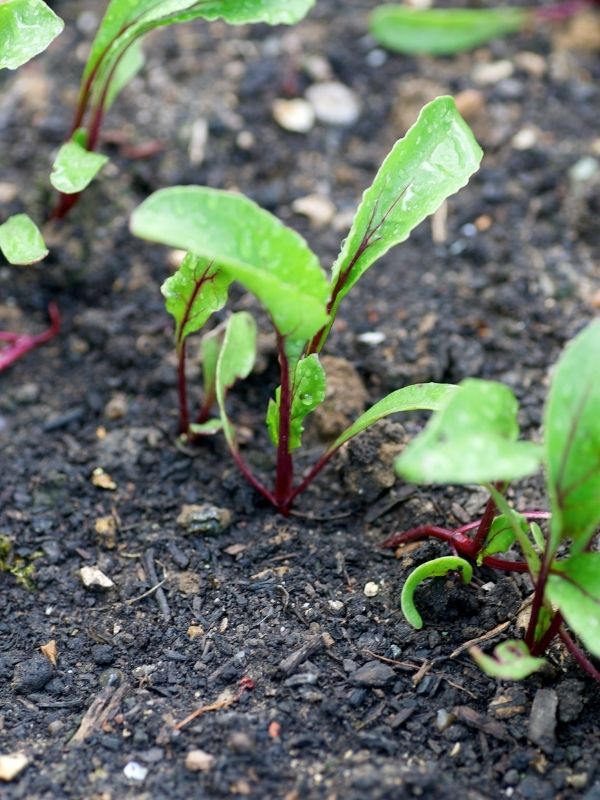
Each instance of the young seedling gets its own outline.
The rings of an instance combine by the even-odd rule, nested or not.
[[[406,617],[416,628],[422,625],[413,603],[414,588],[422,579],[460,568],[466,581],[471,577],[465,566],[471,561],[500,569],[529,572],[534,586],[530,618],[524,641],[505,642],[490,657],[473,647],[473,657],[486,673],[501,678],[522,679],[544,664],[542,656],[557,635],[583,669],[598,681],[600,673],[568,631],[567,624],[593,656],[600,657],[600,552],[590,552],[600,521],[600,381],[597,374],[600,361],[600,319],[586,327],[565,349],[555,368],[545,408],[542,446],[518,440],[517,402],[508,388],[498,383],[466,380],[433,416],[423,433],[414,440],[395,463],[400,476],[417,483],[483,484],[491,494],[483,519],[454,531],[428,525],[390,538],[384,545],[393,546],[429,536],[448,542],[458,556],[422,564],[408,580],[401,600]],[[508,482],[535,473],[540,461],[544,464],[551,513],[537,512],[518,514],[509,505],[505,496]],[[514,561],[496,554],[505,553],[515,542],[521,550],[522,560]],[[549,517],[547,531],[538,523]]]
[[[121,91],[145,64],[140,40],[153,29],[197,19],[215,20],[220,18],[232,25],[240,25],[249,23],[294,24],[305,16],[316,0],[244,0],[240,3],[229,0],[111,0],[92,45],[90,55],[83,73],[75,115],[66,141],[57,154],[51,176],[51,183],[59,191],[59,198],[51,217],[55,219],[63,218],[75,204],[79,196],[108,161],[107,157],[94,152],[98,147],[102,124],[109,109]]]
[[[48,252],[41,233],[33,221],[25,214],[18,214],[11,217],[0,226],[0,250],[9,264],[21,266],[34,264],[44,259]],[[50,325],[46,331],[36,335],[24,334],[5,331],[0,331],[0,372],[6,369],[29,351],[54,338],[60,330],[60,317],[58,308],[55,303],[51,303],[48,310],[50,319]]]
[[[393,51],[409,55],[450,55],[472,49],[504,35],[518,32],[545,21],[563,21],[598,2],[598,0],[568,0],[559,3],[538,8],[514,7],[509,6],[487,9],[418,9],[402,5],[383,5],[371,13],[370,28],[372,34],[379,43]]]
[[[46,49],[51,42],[59,35],[65,25],[62,21],[42,0],[3,0],[0,4],[0,68],[16,69]]]
[[[242,195],[200,187],[176,187],[155,192],[134,212],[130,227],[136,235],[190,252],[177,273],[163,284],[168,310],[175,318],[179,373],[180,433],[192,438],[219,424],[207,419],[213,396],[217,399],[223,431],[234,459],[253,486],[281,512],[287,515],[294,501],[345,442],[388,414],[417,409],[435,410],[455,389],[441,384],[421,384],[400,389],[374,405],[330,445],[304,477],[295,485],[293,452],[301,446],[305,419],[324,400],[326,379],[319,356],[343,299],[372,264],[392,247],[408,238],[412,229],[466,183],[478,166],[482,153],[451,98],[442,96],[425,107],[414,125],[386,158],[371,187],[366,192],[328,281],[307,242],[273,216]],[[185,376],[185,347],[187,336],[201,329],[210,316],[226,304],[228,287],[235,279],[255,295],[266,309],[276,332],[281,383],[269,404],[266,417],[269,435],[277,450],[274,488],[267,488],[242,459],[226,408],[226,393],[235,380],[251,372],[255,354],[255,324],[247,314],[236,314],[204,346],[205,399],[196,424],[190,423]]]

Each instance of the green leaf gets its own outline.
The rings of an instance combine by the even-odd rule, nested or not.
[[[41,0],[3,0],[0,4],[0,68],[15,69],[46,49],[51,42],[60,34],[64,27],[63,21]]]
[[[166,310],[174,317],[176,324],[176,340],[178,349],[189,335],[201,329],[212,314],[224,306],[227,300],[227,292],[231,280],[227,274],[221,271],[209,260],[187,253],[177,272],[166,280],[161,287],[161,291],[166,301]]]
[[[221,349],[225,333],[225,328],[221,325],[203,336],[201,344],[201,349],[202,371],[204,391],[205,405],[216,397],[216,373],[219,354]]]
[[[392,414],[409,411],[422,410],[438,410],[457,389],[456,386],[445,384],[428,383],[424,384],[416,384],[394,391],[375,404],[365,412],[329,446],[328,451],[330,453],[338,449],[345,443],[378,421]]]
[[[139,41],[134,41],[127,49],[119,60],[113,75],[111,79],[104,103],[104,111],[106,112],[113,104],[120,93],[143,67],[145,62],[145,58]]]
[[[397,142],[383,163],[372,185],[364,194],[349,234],[333,267],[332,283],[335,296],[331,319],[334,318],[341,301],[369,267],[392,247],[406,240],[414,228],[429,215],[436,211],[447,197],[458,191],[478,168],[482,155],[482,151],[468,126],[457,111],[453,97],[438,97],[422,109],[416,122],[402,139]]]
[[[384,46],[394,51],[411,55],[419,54],[448,55],[471,49],[505,34],[519,31],[526,26],[531,16],[530,10],[523,8],[469,9],[434,9],[420,10],[398,5],[384,5],[376,9],[370,16],[370,30],[375,39]]]
[[[580,638],[588,650],[596,657],[600,657],[600,552],[586,552],[571,557],[561,564],[554,564],[546,586],[546,595],[553,605],[557,606],[568,624]]]
[[[551,537],[551,552],[555,551],[562,538],[572,538],[574,552],[584,549],[600,522],[600,320],[596,320],[586,327],[564,350],[555,367],[544,416],[544,439],[547,467],[547,480],[552,512]]]
[[[401,595],[401,604],[402,612],[410,625],[416,629],[422,629],[423,621],[414,603],[414,593],[417,587],[425,580],[432,577],[441,577],[452,571],[457,571],[461,574],[464,584],[470,583],[473,571],[469,562],[459,557],[447,556],[425,562],[412,571],[404,584]]]
[[[28,265],[41,261],[48,253],[43,237],[39,229],[27,214],[17,214],[6,220],[0,227],[0,249],[8,262],[14,265]]]
[[[142,238],[190,251],[210,261],[257,296],[268,310],[278,331],[283,335],[306,340],[324,325],[327,319],[326,304],[329,288],[317,259],[301,236],[285,226],[275,217],[242,195],[203,187],[188,186],[164,189],[154,193],[134,211],[131,221],[131,231]]]
[[[221,419],[213,418],[215,419],[210,419],[203,423],[191,423],[189,426],[189,430],[192,435],[201,436],[211,436],[219,432],[223,429],[223,424]]]
[[[411,442],[396,462],[396,470],[407,480],[418,483],[482,483],[520,478],[535,472],[540,458],[537,446],[527,442],[518,442],[517,401],[509,388],[499,383],[472,379],[461,382],[459,389],[431,419],[425,430]]]
[[[517,640],[511,640],[502,643],[495,648],[493,657],[485,654],[477,647],[470,647],[469,652],[483,672],[492,677],[505,680],[521,680],[526,678],[543,667],[545,663],[544,659],[531,656],[525,642]]]
[[[297,363],[292,383],[292,398],[290,422],[290,435],[289,450],[291,451],[301,446],[305,418],[324,401],[326,389],[326,378],[324,370],[315,353]],[[275,401],[269,400],[266,422],[271,441],[277,446],[279,442],[279,421],[281,388],[277,388]]]
[[[87,187],[97,174],[108,161],[108,157],[87,150],[75,141],[71,140],[61,146],[55,159],[50,179],[51,183],[55,189],[66,194],[74,194],[80,192]]]
[[[477,557],[477,563],[480,565],[485,557],[498,553],[506,552],[515,541],[516,537],[513,527],[514,522],[509,519],[504,515],[500,515],[494,519],[485,540],[484,545]],[[517,517],[522,531],[526,534],[528,529],[527,522],[523,516],[515,513],[513,517]]]
[[[250,314],[246,312],[238,312],[230,317],[227,324],[223,341],[216,368],[216,397],[220,412],[224,434],[231,449],[236,450],[235,432],[229,420],[225,406],[226,392],[232,387],[236,380],[246,378],[250,373],[254,364],[256,352],[256,323]]]

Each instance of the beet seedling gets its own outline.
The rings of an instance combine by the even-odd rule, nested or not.
[[[189,251],[178,272],[162,286],[168,310],[175,318],[179,372],[180,433],[193,437],[220,424],[234,459],[253,486],[282,513],[288,513],[295,498],[304,490],[345,442],[388,414],[417,409],[435,410],[455,388],[439,384],[421,384],[400,389],[374,405],[332,443],[298,484],[294,485],[293,451],[300,447],[305,419],[324,400],[326,378],[319,357],[343,298],[380,256],[408,237],[412,229],[466,183],[478,167],[482,152],[451,98],[441,97],[428,104],[406,136],[393,147],[363,199],[328,281],[304,239],[247,198],[237,194],[201,187],[175,187],[154,192],[132,215],[131,230],[140,237]],[[223,330],[217,330],[204,344],[205,399],[196,424],[190,422],[185,373],[186,338],[203,327],[211,315],[226,304],[229,285],[236,279],[266,308],[276,333],[281,383],[269,405],[266,416],[269,435],[277,450],[274,489],[267,488],[243,461],[226,408],[226,395],[233,382],[250,374],[255,358],[256,322],[245,312],[232,315]],[[220,410],[220,423],[207,420],[213,396]]]
[[[16,69],[46,49],[49,45],[63,30],[64,22],[41,0],[4,0],[0,4],[0,69],[7,68],[12,70]]]
[[[293,24],[303,18],[314,4],[315,0],[244,0],[240,3],[229,0],[111,0],[92,45],[90,54],[82,76],[77,107],[67,140],[56,156],[50,181],[59,193],[59,199],[51,217],[55,219],[63,218],[75,204],[79,196],[108,161],[106,156],[94,152],[98,145],[103,121],[109,109],[121,91],[145,64],[140,40],[153,29],[197,19],[211,20],[222,19],[233,26],[250,23]]]
[[[409,55],[450,55],[472,49],[504,35],[519,32],[541,22],[550,21],[561,22],[591,6],[599,0],[568,0],[538,8],[515,7],[509,6],[485,9],[441,8],[419,9],[404,5],[383,5],[373,11],[370,18],[370,32],[379,43],[393,51]]]
[[[418,483],[480,484],[488,488],[491,496],[482,520],[454,531],[428,525],[390,538],[384,545],[393,546],[430,536],[449,542],[457,556],[422,564],[406,582],[401,603],[407,620],[417,629],[422,624],[414,606],[413,594],[417,584],[426,578],[459,569],[468,582],[472,561],[499,569],[528,572],[534,585],[530,618],[524,641],[504,642],[490,657],[473,647],[472,656],[487,674],[501,678],[521,679],[542,667],[542,655],[558,635],[581,667],[598,681],[600,673],[565,627],[569,626],[592,656],[600,657],[600,552],[590,552],[600,521],[600,383],[598,369],[600,362],[600,319],[585,328],[566,348],[555,367],[545,409],[542,446],[518,440],[517,403],[509,389],[501,384],[475,380],[466,380],[433,416],[423,433],[414,440],[396,462],[397,472],[406,479]],[[551,512],[517,513],[506,503],[507,482],[535,473],[541,461],[544,465]],[[506,552],[515,542],[520,548],[523,560],[515,561],[497,555]],[[544,531],[539,523],[549,517],[548,530]]]

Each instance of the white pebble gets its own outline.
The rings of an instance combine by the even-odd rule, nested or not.
[[[298,198],[292,202],[292,207],[293,211],[308,218],[315,227],[322,227],[328,224],[334,218],[336,211],[335,205],[330,199],[321,195],[311,194],[306,196]]]
[[[348,126],[354,124],[360,116],[360,103],[356,94],[348,87],[338,82],[325,82],[312,85],[306,90],[306,97],[313,109],[317,119],[322,123],[335,126]]]
[[[188,752],[185,761],[185,765],[188,770],[192,772],[208,772],[212,767],[215,760],[214,756],[200,749],[196,749]]]
[[[115,583],[96,566],[85,566],[80,569],[80,574],[83,585],[87,588],[93,588],[108,589],[114,587]]]
[[[365,584],[363,592],[366,597],[375,597],[379,592],[379,586],[376,582],[370,581]]]
[[[135,761],[129,761],[122,771],[127,779],[139,782],[143,782],[147,776],[148,772],[148,768]]]
[[[480,85],[492,85],[497,83],[512,76],[514,69],[513,64],[507,60],[502,60],[494,62],[479,64],[475,66],[472,72],[473,80]]]
[[[303,99],[294,99],[290,100],[280,99],[276,99],[273,104],[272,109],[273,116],[276,122],[284,129],[292,132],[301,133],[306,133],[311,130],[314,125],[315,119],[315,113],[311,105]]]

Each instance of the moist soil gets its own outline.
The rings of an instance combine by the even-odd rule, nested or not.
[[[428,99],[447,92],[457,96],[486,153],[480,173],[448,205],[447,219],[425,224],[370,272],[343,308],[327,352],[355,366],[361,384],[331,398],[333,419],[309,430],[300,471],[320,452],[319,432],[330,433],[359,398],[374,402],[390,390],[416,381],[455,381],[476,376],[505,381],[520,398],[523,435],[538,437],[548,372],[565,343],[597,312],[599,104],[598,17],[589,16],[582,25],[535,29],[448,60],[386,55],[366,33],[367,2],[320,0],[317,9],[296,29],[191,24],[155,35],[147,44],[147,67],[120,98],[106,122],[103,148],[113,160],[64,223],[45,226],[52,253],[39,269],[0,269],[2,327],[41,331],[48,301],[57,300],[63,316],[62,335],[0,375],[1,533],[13,564],[34,565],[33,588],[25,589],[6,569],[0,573],[0,753],[26,753],[30,765],[0,790],[2,798],[353,798],[600,798],[599,691],[558,646],[551,651],[548,670],[518,684],[498,683],[479,672],[462,645],[500,626],[493,641],[520,635],[513,620],[529,590],[525,579],[480,568],[471,587],[439,578],[416,594],[426,627],[413,631],[399,613],[399,589],[412,566],[448,550],[430,541],[395,556],[377,545],[393,532],[426,523],[456,526],[480,516],[485,497],[469,489],[434,490],[406,486],[393,477],[392,456],[424,423],[418,415],[385,424],[359,439],[329,465],[287,519],[275,514],[243,481],[219,436],[195,448],[178,444],[172,327],[158,291],[177,256],[130,237],[127,216],[152,190],[181,182],[242,190],[304,234],[327,266],[335,256],[352,211],[386,153]],[[68,26],[46,54],[1,82],[0,121],[3,215],[26,210],[41,221],[53,203],[46,177],[53,152],[65,134],[85,56],[102,4],[52,3]],[[256,372],[230,399],[245,457],[260,474],[269,475],[273,459],[262,428],[266,403],[278,379],[273,342],[265,328]],[[283,131],[271,116],[274,99],[302,96],[308,86],[325,78],[339,81],[357,93],[362,113],[350,127],[317,124],[305,135]],[[336,211],[331,224],[294,213],[294,200],[313,194],[330,199]],[[547,506],[541,479],[516,487],[513,498],[520,509]],[[115,585],[107,590],[84,588],[80,568],[97,566]],[[187,529],[177,519],[187,504],[203,505],[204,532]],[[199,378],[197,347],[190,350],[189,378],[195,388]],[[55,640],[58,658],[55,668],[38,648]],[[233,306],[255,311],[254,301],[238,290]],[[174,725],[202,706],[205,712],[178,731]]]

